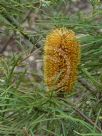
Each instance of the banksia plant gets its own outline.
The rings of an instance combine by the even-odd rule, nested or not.
[[[75,33],[72,31],[65,28],[59,28],[61,29],[56,29],[54,30],[46,37],[44,49],[44,79],[46,86],[47,84],[48,90],[52,90],[54,89],[58,91],[62,91],[69,92],[72,90],[75,80],[76,82],[77,74],[77,68],[80,61],[80,45],[76,38]]]

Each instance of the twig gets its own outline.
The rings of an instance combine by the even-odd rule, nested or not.
[[[92,93],[95,94],[96,94],[96,90],[95,87],[91,86],[84,78],[79,78],[78,80],[79,84],[80,82],[82,86],[83,86]]]
[[[6,42],[3,47],[0,51],[0,55],[1,54],[5,51],[7,47],[11,42],[13,39],[13,34]]]
[[[64,99],[60,99],[71,106],[78,114],[79,115],[83,118],[85,119],[85,121],[89,123],[93,126],[100,132],[102,133],[101,127],[100,129],[90,118],[89,118],[81,111],[79,110],[81,109],[76,108],[75,105],[69,102]]]
[[[17,29],[19,27],[18,23],[13,21],[14,20],[10,19],[12,18],[6,15],[8,14],[2,13],[2,16],[11,24]],[[30,38],[25,32],[21,31],[20,32],[19,30],[20,34],[22,34],[24,38],[31,42],[33,44],[34,44],[33,39]],[[9,44],[13,37],[13,35],[12,35],[5,44],[4,46],[0,52],[1,53],[3,53],[5,50],[8,44]],[[21,24],[24,23],[31,13],[32,12],[32,8],[28,13],[23,20]],[[40,4],[41,3],[38,2],[34,3],[33,7],[34,6],[39,6]],[[2,7],[4,7],[5,8],[3,4]],[[34,45],[36,46],[38,45]],[[38,48],[39,47],[37,47],[37,48]]]

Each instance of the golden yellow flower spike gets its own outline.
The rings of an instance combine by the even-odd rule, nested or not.
[[[49,90],[53,90],[54,89],[58,91],[62,91],[69,92],[73,89],[72,88],[77,76],[77,67],[80,61],[80,45],[77,40],[74,32],[65,28],[59,28],[61,29],[56,29],[51,32],[47,37],[45,41],[44,52],[44,80]]]

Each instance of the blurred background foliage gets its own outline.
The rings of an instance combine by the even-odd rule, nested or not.
[[[102,1],[100,0],[28,0],[0,0],[0,136],[102,136]],[[78,79],[73,90],[72,94],[65,94],[65,98],[62,99],[57,97],[55,92],[51,93],[46,93],[46,88],[43,82],[43,50],[44,40],[46,36],[51,30],[60,27],[65,27],[72,30],[76,32],[76,35],[81,45],[81,62],[79,68],[79,72]]]

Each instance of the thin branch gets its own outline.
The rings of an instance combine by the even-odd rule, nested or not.
[[[75,105],[69,102],[64,99],[60,99],[71,106],[77,113],[79,115],[84,119],[85,119],[85,121],[89,123],[94,127],[100,132],[102,133],[101,127],[100,129],[89,117],[88,117],[81,111],[79,110],[81,109],[76,108]]]
[[[6,42],[3,47],[0,51],[0,55],[1,54],[5,51],[7,47],[11,42],[13,39],[13,34]]]
[[[79,78],[78,81],[79,83],[92,93],[95,94],[96,94],[96,88],[89,84],[89,82],[86,82],[88,81],[83,78]]]
[[[6,13],[2,13],[2,16],[12,25],[17,29],[19,28],[19,26],[17,22],[13,21],[11,17],[9,15],[8,17]],[[24,31],[19,31],[22,36],[33,44],[34,44],[33,39],[27,35]],[[21,24],[24,23],[31,13],[32,12],[32,8],[25,17]],[[8,39],[7,43],[4,44],[6,44],[2,50],[0,51],[1,53],[5,50],[7,46],[9,41],[11,40],[12,36],[11,36],[9,40]],[[34,6],[39,6],[40,4],[41,3],[38,2],[34,3],[33,7]],[[4,7],[5,8],[3,4],[2,7]],[[36,46],[38,45],[34,45]],[[37,47],[37,48],[38,48],[39,47]]]

